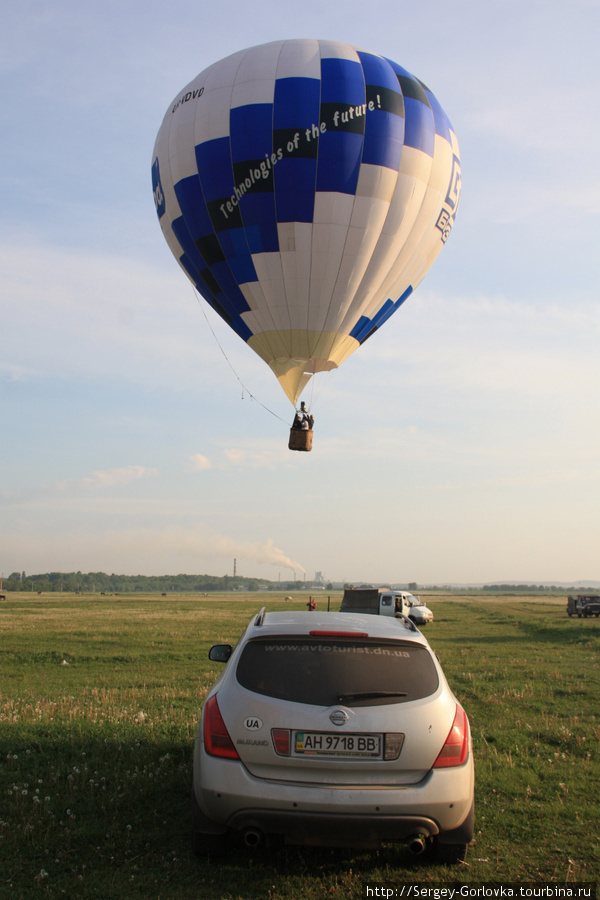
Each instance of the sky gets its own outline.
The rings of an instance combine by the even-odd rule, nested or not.
[[[274,580],[313,579],[317,571],[331,581],[437,584],[503,581],[570,582],[600,580],[600,256],[596,246],[599,203],[600,0],[498,0],[494,5],[475,0],[356,0],[193,3],[186,0],[4,0],[0,47],[0,575],[70,571],[134,574],[234,574]],[[430,272],[398,313],[336,371],[318,376],[307,396],[316,418],[312,453],[289,452],[287,442],[293,409],[268,367],[198,297],[166,246],[155,214],[150,173],[155,136],[174,96],[209,64],[248,46],[295,37],[338,39],[392,58],[431,87],[453,124],[461,148],[462,198],[453,232]]]

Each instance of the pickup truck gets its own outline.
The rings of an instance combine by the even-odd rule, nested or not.
[[[390,616],[405,616],[419,626],[424,626],[429,622],[433,621],[433,613],[421,601],[409,592],[371,588],[348,588],[344,592],[340,611]]]
[[[600,595],[574,595],[568,597],[566,612],[570,618],[574,614],[579,617],[600,616]]]

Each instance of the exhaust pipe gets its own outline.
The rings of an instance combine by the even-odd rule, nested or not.
[[[426,849],[426,841],[423,835],[417,834],[409,837],[407,842],[408,848],[413,855],[421,855]]]
[[[253,828],[249,828],[244,831],[243,837],[244,843],[247,847],[254,848],[258,846],[261,842],[262,838],[262,833],[258,830]]]

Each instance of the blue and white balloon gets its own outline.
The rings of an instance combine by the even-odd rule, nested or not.
[[[459,146],[451,124],[428,87],[393,61],[346,43],[306,39],[278,41],[244,50],[208,67],[177,95],[166,113],[154,147],[152,178],[156,207],[163,233],[174,255],[197,290],[243,340],[271,367],[292,404],[313,374],[336,368],[397,310],[423,278],[446,241],[455,220],[461,188]]]

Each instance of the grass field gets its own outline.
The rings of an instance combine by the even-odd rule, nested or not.
[[[599,812],[600,806],[600,620],[568,619],[565,598],[432,596],[435,621],[424,630],[472,723],[476,767],[476,843],[462,867],[426,866],[404,849],[388,845],[376,852],[287,847],[241,850],[228,862],[203,862],[191,855],[189,834],[192,747],[204,695],[221,668],[206,658],[211,643],[234,642],[259,607],[285,608],[284,594],[97,596],[9,594],[0,605],[0,897],[156,898],[161,900],[283,898],[363,897],[367,884],[518,882],[593,882],[600,878]],[[332,608],[339,608],[340,595],[331,594]],[[305,608],[306,597],[298,594],[297,608]]]

